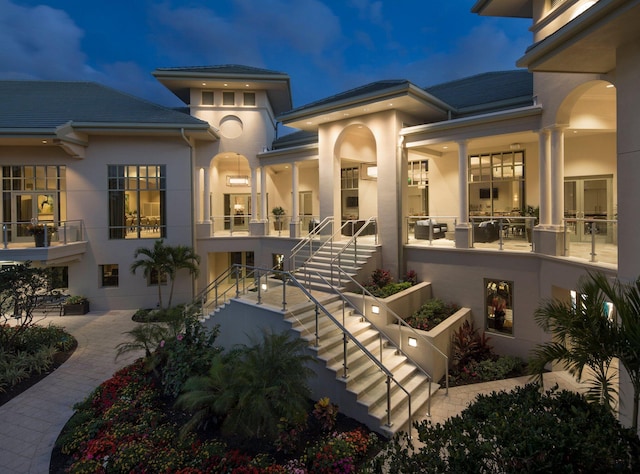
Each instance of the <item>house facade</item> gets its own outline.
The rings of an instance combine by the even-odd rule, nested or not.
[[[594,270],[629,281],[640,275],[640,250],[636,244],[640,226],[634,204],[639,203],[640,149],[637,83],[640,79],[640,1],[604,0],[478,0],[471,12],[482,15],[532,18],[533,43],[516,65],[522,69],[486,73],[426,88],[401,80],[381,80],[294,109],[288,74],[238,65],[156,69],[154,76],[184,102],[184,110],[167,109],[94,84],[1,81],[0,162],[2,169],[4,243],[0,259],[7,263],[28,260],[56,268],[71,293],[89,296],[93,309],[124,309],[157,304],[155,282],[129,272],[134,250],[162,238],[170,245],[192,245],[202,259],[199,278],[178,280],[174,301],[188,301],[232,264],[285,269],[292,249],[321,221],[332,217],[336,232],[374,217],[380,265],[399,279],[410,269],[432,284],[435,296],[471,308],[476,325],[491,333],[493,346],[500,352],[526,357],[535,345],[548,339],[532,318],[542,298],[571,298],[579,278]],[[35,247],[24,226],[33,219],[57,228],[47,247]],[[506,307],[506,322],[495,321],[495,298]],[[282,207],[285,216],[276,218],[272,209]],[[297,131],[283,134],[285,126]]]

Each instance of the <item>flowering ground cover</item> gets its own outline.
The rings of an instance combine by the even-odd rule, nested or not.
[[[345,419],[339,420],[336,407],[327,399],[320,400],[305,421],[291,425],[283,420],[279,437],[269,450],[252,451],[232,438],[224,438],[214,429],[205,429],[181,434],[180,427],[188,418],[187,414],[173,408],[172,399],[163,395],[156,380],[144,369],[142,360],[121,370],[102,384],[83,402],[76,407],[76,412],[59,437],[52,460],[51,473],[92,473],[167,472],[189,474],[214,472],[243,473],[356,473],[356,466],[380,449],[380,441],[375,434],[351,421]]]

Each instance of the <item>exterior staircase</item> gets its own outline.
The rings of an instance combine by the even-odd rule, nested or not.
[[[339,397],[341,410],[349,416],[365,424],[370,428],[388,437],[401,430],[407,431],[416,417],[426,414],[429,397],[440,388],[438,384],[430,382],[429,376],[406,357],[398,352],[381,333],[359,315],[338,295],[333,294],[322,299],[322,306],[338,321],[342,321],[344,311],[344,327],[369,353],[374,355],[393,376],[393,380],[387,381],[388,377],[355,342],[348,342],[345,347],[343,331],[323,312],[319,312],[316,339],[316,305],[312,303],[298,308],[285,316],[295,332],[308,341],[318,360],[325,366],[321,368],[335,381],[337,391],[342,391],[343,395]],[[389,383],[390,398],[387,402],[387,383]],[[347,357],[346,371],[344,365],[344,353]],[[324,386],[328,393],[332,391],[329,387]]]
[[[346,242],[336,241],[324,245],[307,258],[303,265],[295,271],[295,275],[308,289],[329,292],[345,290],[346,278],[338,272],[334,271],[334,267],[340,267],[344,273],[357,280],[367,276],[367,265],[376,254],[378,250],[377,245],[357,243],[357,247]]]

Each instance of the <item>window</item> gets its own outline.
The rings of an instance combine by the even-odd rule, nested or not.
[[[3,221],[12,224],[7,226],[8,240],[17,241],[23,238],[32,240],[24,225],[34,219],[43,223],[58,224],[66,219],[66,170],[64,166],[27,165],[23,166],[2,166],[2,213]]]
[[[408,185],[411,186],[424,187],[428,185],[428,160],[423,160],[419,161],[412,161],[408,162]]]
[[[153,238],[166,237],[165,201],[166,197],[166,167],[162,165],[109,165],[108,170],[109,208],[109,239],[138,238]]]
[[[520,215],[525,204],[523,200],[524,192],[524,150],[508,152],[500,152],[469,156],[469,215]]]
[[[358,189],[359,183],[359,169],[356,167],[352,168],[341,168],[341,190],[350,189]]]
[[[101,287],[117,287],[119,283],[118,277],[119,273],[118,264],[106,264],[104,265],[100,265],[101,283]]]
[[[152,269],[149,274],[148,283],[149,286],[157,286],[159,281],[158,274],[157,270],[153,269]],[[166,285],[168,280],[168,276],[167,273],[162,273],[161,277],[160,278],[160,284],[162,285]]]
[[[256,98],[255,93],[251,92],[246,92],[242,95],[244,95],[244,106],[255,106],[256,104]]]
[[[214,92],[212,91],[203,91],[202,94],[202,105],[214,105]]]
[[[485,304],[486,312],[485,316],[486,324],[486,329],[493,332],[511,335],[513,334],[513,326],[514,322],[513,313],[513,282],[499,280],[485,279]]]
[[[235,93],[233,92],[223,92],[223,105],[227,106],[231,106],[235,105]]]

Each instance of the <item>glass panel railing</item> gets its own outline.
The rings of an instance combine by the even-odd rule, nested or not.
[[[63,245],[84,240],[83,231],[83,224],[82,220],[55,221],[37,221],[33,220],[28,222],[2,222],[2,244],[5,249],[12,247],[18,248],[39,247],[44,247],[52,245]]]
[[[587,259],[591,262],[596,262],[613,264],[617,265],[618,261],[617,220],[603,219],[567,218],[564,221],[564,240],[565,244],[564,255],[578,258]]]

